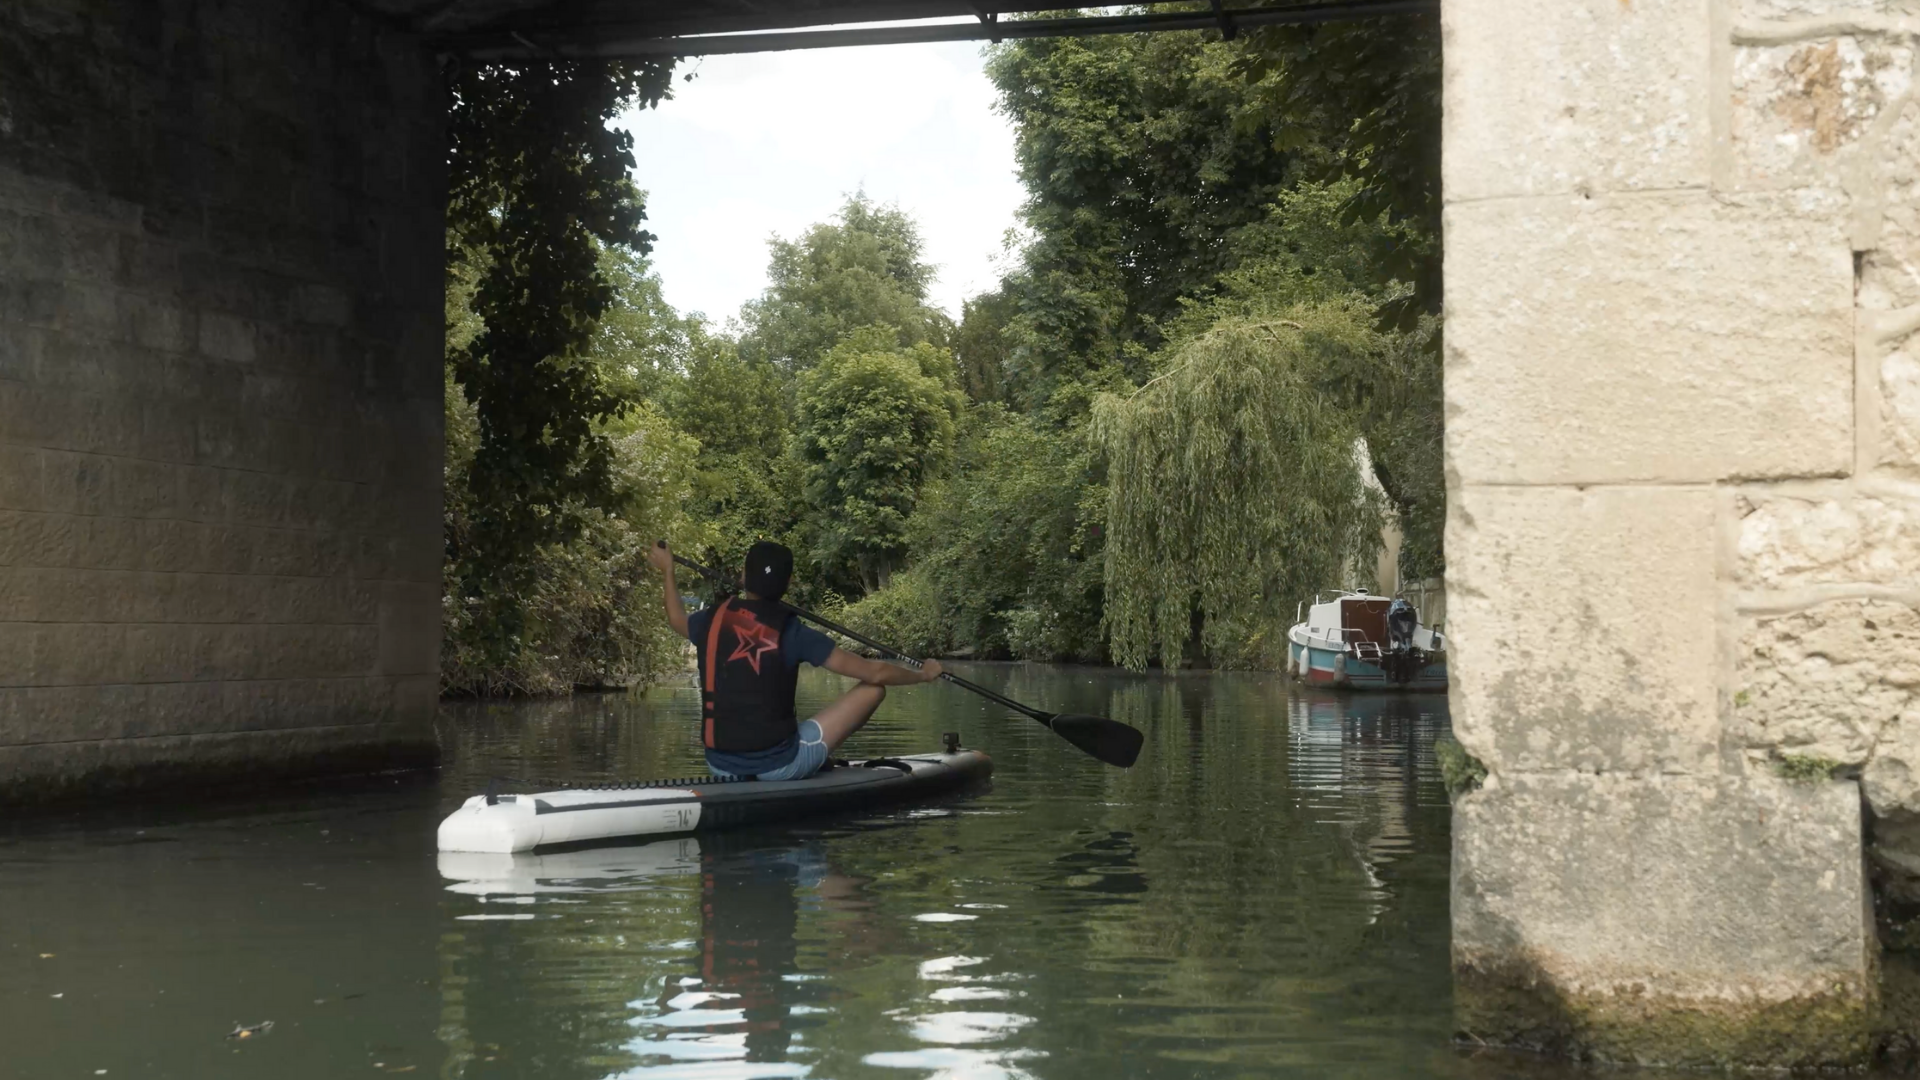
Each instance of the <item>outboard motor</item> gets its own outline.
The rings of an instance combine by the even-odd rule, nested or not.
[[[1413,645],[1413,636],[1418,623],[1416,610],[1410,602],[1403,598],[1397,598],[1392,601],[1386,617],[1390,651],[1401,652],[1412,650]]]

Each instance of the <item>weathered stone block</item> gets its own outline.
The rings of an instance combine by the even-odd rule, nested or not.
[[[1710,6],[1703,0],[1562,0],[1449,0],[1441,14],[1446,44],[1444,103],[1447,120],[1444,186],[1448,203],[1503,196],[1705,187],[1710,180]]]
[[[1456,1007],[1460,1027],[1475,1038],[1611,1062],[1695,1066],[1845,1066],[1863,1064],[1870,1050],[1875,943],[1868,912],[1859,797],[1852,783],[1797,784],[1767,776],[1710,778],[1503,774],[1495,785],[1455,804],[1452,901]]]
[[[50,566],[73,565],[86,549],[85,532],[88,519],[66,515],[0,510],[0,566]],[[6,454],[0,451],[0,505],[6,505],[4,494],[8,480]]]
[[[440,583],[414,583],[391,581],[382,584],[379,605],[379,637],[380,647],[378,669],[383,675],[437,675],[439,668],[440,637],[442,620]]]
[[[1901,349],[1886,356],[1880,365],[1881,440],[1878,457],[1878,465],[1907,472],[1920,467],[1920,363],[1908,349]]]
[[[1865,768],[1865,791],[1877,811],[1920,810],[1920,610],[1888,601],[1839,600],[1787,615],[1747,619],[1741,635],[1733,711],[1746,746],[1776,754],[1802,755]]]
[[[17,510],[39,510],[44,504],[41,452],[35,448],[0,443],[0,509]],[[5,558],[5,552],[0,550],[0,558]]]
[[[1823,16],[1890,13],[1900,10],[1901,0],[1737,0],[1733,5],[1735,16],[1741,27],[1757,25],[1762,20],[1794,20],[1808,17]]]
[[[351,322],[353,304],[351,296],[340,289],[318,284],[296,286],[290,297],[289,314],[296,321],[343,327]]]
[[[42,503],[37,509],[88,515],[104,515],[112,512],[112,477],[113,459],[93,454],[50,451],[42,451]]]
[[[1920,256],[1920,98],[1909,96],[1881,126],[1878,145],[1864,148],[1872,157],[1859,172],[1862,221],[1857,228],[1856,246],[1867,251],[1862,267],[1860,303],[1866,310],[1885,310],[1920,303],[1920,284],[1909,269]]]
[[[1614,772],[1688,772],[1713,769],[1719,736],[1713,673],[1716,658],[1714,500],[1707,487],[1495,488],[1464,486],[1453,492],[1447,536],[1453,726],[1461,741],[1495,771],[1567,769]]]
[[[1746,46],[1734,50],[1730,141],[1734,186],[1742,188],[1774,188],[1805,185],[1843,188],[1848,160],[1889,104],[1901,100],[1911,88],[1914,52],[1908,42],[1874,37],[1843,36],[1781,45]]]
[[[121,293],[117,298],[123,335],[128,340],[145,348],[174,353],[188,352],[198,339],[199,330],[196,314],[168,301],[132,293]]]
[[[431,674],[374,675],[378,666],[437,646],[437,624],[412,643],[394,636],[422,629],[414,616],[383,618],[381,584],[357,573],[369,542],[437,566],[441,542],[382,515],[385,495],[367,482],[438,459],[438,430],[403,421],[417,405],[400,387],[438,391],[442,183],[404,190],[416,159],[424,176],[443,168],[443,115],[431,61],[411,38],[392,39],[351,10],[317,5],[247,8],[190,0],[157,13],[100,3],[0,10],[0,39],[47,64],[1,73],[0,205],[0,620],[0,797],[25,798],[73,783],[131,784],[150,777],[395,761],[388,750],[431,747],[430,715],[415,707],[397,724],[393,702]],[[394,266],[422,271],[399,281]]]
[[[1448,208],[1447,446],[1450,465],[1465,483],[1601,483],[1840,475],[1853,461],[1853,262],[1837,204],[1777,197],[1730,203],[1700,193],[1625,197],[1505,200]]]
[[[45,349],[46,332],[24,324],[0,321],[0,380],[25,381],[35,376]]]
[[[0,801],[27,803],[82,797],[95,800],[107,793],[270,783],[286,777],[431,766],[439,757],[431,728],[414,722],[310,727],[0,747]]]
[[[1833,584],[1873,584],[1904,587],[1920,584],[1920,503],[1836,491],[1829,497],[1777,495],[1755,488],[1739,498],[1745,512],[1739,523],[1736,581],[1745,590],[1786,590]]]
[[[237,363],[249,363],[255,358],[255,333],[253,327],[242,320],[214,312],[203,312],[199,319],[199,351],[212,358]]]

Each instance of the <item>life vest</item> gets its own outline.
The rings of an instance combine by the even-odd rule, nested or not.
[[[797,665],[789,665],[782,649],[782,636],[791,614],[777,602],[730,597],[717,606],[702,641],[697,642],[701,677],[704,745],[709,749],[738,753],[765,750],[792,736],[798,728],[795,707]]]

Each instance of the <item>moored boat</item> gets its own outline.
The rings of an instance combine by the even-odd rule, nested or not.
[[[1331,601],[1316,597],[1303,619],[1289,630],[1287,672],[1307,684],[1348,689],[1444,691],[1448,683],[1445,635],[1419,623],[1417,609],[1406,599],[1380,596],[1362,590],[1339,592]]]
[[[936,796],[989,778],[993,766],[986,753],[960,749],[953,739],[947,752],[838,765],[801,781],[772,781],[700,778],[549,791],[533,794],[489,794],[473,796],[439,825],[437,846],[440,852],[513,853],[620,842],[783,821],[822,813],[860,809]]]

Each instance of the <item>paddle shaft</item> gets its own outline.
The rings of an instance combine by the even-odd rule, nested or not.
[[[776,601],[784,608],[796,616],[814,623],[824,629],[918,668],[922,662],[898,650],[883,644],[807,610],[783,601]],[[1031,708],[954,674],[943,671],[940,678],[1029,717],[1050,727],[1053,715]],[[718,572],[673,553],[674,561],[700,574],[721,587],[730,590],[738,587]]]

